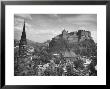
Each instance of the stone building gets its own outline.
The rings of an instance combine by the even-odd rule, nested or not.
[[[86,39],[91,39],[91,32],[90,31],[80,30],[73,32],[67,33],[69,32],[64,29],[62,32],[62,34],[55,36],[57,37],[51,38],[55,41],[56,41],[61,38],[66,39],[64,40],[68,40],[69,43],[75,43],[80,41],[84,41]]]
[[[74,50],[78,49],[74,47],[78,47],[77,43],[78,45],[81,41],[82,42],[86,40],[92,39],[91,34],[91,32],[90,31],[80,30],[72,32],[69,32],[64,29],[62,32],[62,34],[55,36],[57,37],[52,38],[51,42],[49,44],[49,48],[52,53],[53,50],[53,52],[57,51],[57,52],[61,51],[65,51],[65,49],[69,49],[70,51],[70,48],[74,48],[71,50],[75,49]]]
[[[25,21],[24,23],[23,30],[19,44],[19,56],[25,56],[27,52],[26,53],[27,50],[27,46],[26,48],[27,42],[26,38],[25,25]]]
[[[78,42],[78,38],[77,31],[76,33],[75,31],[73,35],[69,35],[68,37],[69,43],[73,43]]]
[[[68,31],[65,30],[65,28],[62,32],[62,37],[65,39],[67,39],[68,35]]]
[[[91,35],[90,31],[80,30],[78,30],[79,40],[80,41],[82,41],[86,39],[91,39]]]
[[[74,43],[80,41],[82,41],[86,39],[91,39],[91,35],[90,31],[80,30],[77,31],[72,33],[73,34],[69,33],[67,33],[69,32],[64,29],[62,32],[62,37],[67,40],[68,40],[69,43]],[[60,38],[58,37],[60,36],[56,36],[56,39]]]

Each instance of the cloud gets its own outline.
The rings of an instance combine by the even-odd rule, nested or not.
[[[19,36],[18,34],[19,34],[21,33],[23,29],[24,21],[25,19],[26,25],[25,23],[26,28],[26,32],[27,38],[28,39],[38,42],[42,42],[52,38],[57,35],[61,34],[61,32],[64,28],[65,29],[69,32],[71,32],[79,30],[79,29],[92,31],[91,34],[94,40],[95,39],[96,40],[97,36],[96,38],[97,32],[96,34],[97,28],[97,15],[95,14],[91,15],[93,14],[85,14],[87,15],[79,14],[80,15],[76,14],[30,14],[32,15],[26,14],[15,14],[14,19],[14,28],[17,35],[18,36]],[[17,34],[18,33],[17,32],[18,31],[20,32]]]
[[[22,32],[21,34],[21,31],[17,30],[15,31],[14,32],[14,39],[20,40],[21,36]]]
[[[62,18],[70,21],[76,21],[74,20],[79,21],[85,21],[90,20],[88,21],[92,20],[90,21],[96,21],[97,17],[97,14],[83,14],[77,15],[67,14],[67,16],[63,16]]]
[[[49,14],[47,15],[51,18],[59,18],[59,15],[57,14]]]
[[[21,15],[21,14],[20,15],[15,15],[15,17],[14,17],[14,27],[15,29],[19,29],[20,30],[23,26],[24,25],[24,18],[28,18],[28,19],[31,18],[30,15]],[[29,22],[29,21],[25,21],[25,26],[26,26],[26,28],[31,28],[32,26]],[[29,18],[28,17],[29,17]]]
[[[21,18],[16,18],[14,19],[15,23],[20,23],[25,21]]]
[[[91,31],[91,35],[95,42],[97,43],[97,31]]]
[[[77,16],[73,17],[75,16],[70,16],[63,18],[62,19],[63,22],[72,23],[80,23],[85,24],[83,23],[90,24],[96,24],[97,22],[97,15],[79,15]]]
[[[26,20],[32,20],[32,18],[30,14],[15,14],[15,17],[20,18]]]
[[[21,31],[22,30],[22,26],[15,26],[14,29],[16,30],[20,30]]]

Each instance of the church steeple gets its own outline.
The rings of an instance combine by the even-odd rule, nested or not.
[[[23,31],[21,36],[20,45],[26,45],[27,43],[26,38],[25,25],[25,20],[24,22]]]
[[[26,39],[26,35],[25,28],[25,20],[24,22],[23,30],[22,34],[21,39]]]
[[[26,55],[26,48],[25,48],[27,44],[26,36],[25,27],[25,22],[24,20],[23,30],[20,41],[19,46],[19,55]]]

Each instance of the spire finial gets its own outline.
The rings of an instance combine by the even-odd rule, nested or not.
[[[25,21],[24,19],[24,23],[25,25]]]
[[[24,22],[23,30],[25,33],[25,19]]]

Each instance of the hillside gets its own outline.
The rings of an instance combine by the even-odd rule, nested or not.
[[[49,45],[49,48],[50,52],[56,52],[60,53],[58,52],[62,53],[64,51],[72,51],[79,55],[86,56],[96,55],[97,47],[94,41],[91,36],[91,33],[88,31],[84,31],[80,30],[82,31],[79,30],[78,32],[72,32],[68,33],[65,31],[61,32],[63,33],[59,35],[52,39]]]
[[[97,64],[97,46],[93,39],[92,40],[91,33],[88,31],[84,31],[80,30],[76,32],[72,32],[68,33],[67,31],[63,30],[62,34],[57,35],[56,37],[52,38],[52,40],[47,40],[46,42],[42,43],[33,42],[33,41],[27,39],[27,44],[23,45],[22,49],[20,51],[19,42],[18,40],[14,40],[14,46],[15,44],[14,51],[14,75],[17,76],[56,76],[95,76],[97,75],[97,71],[95,68]]]

